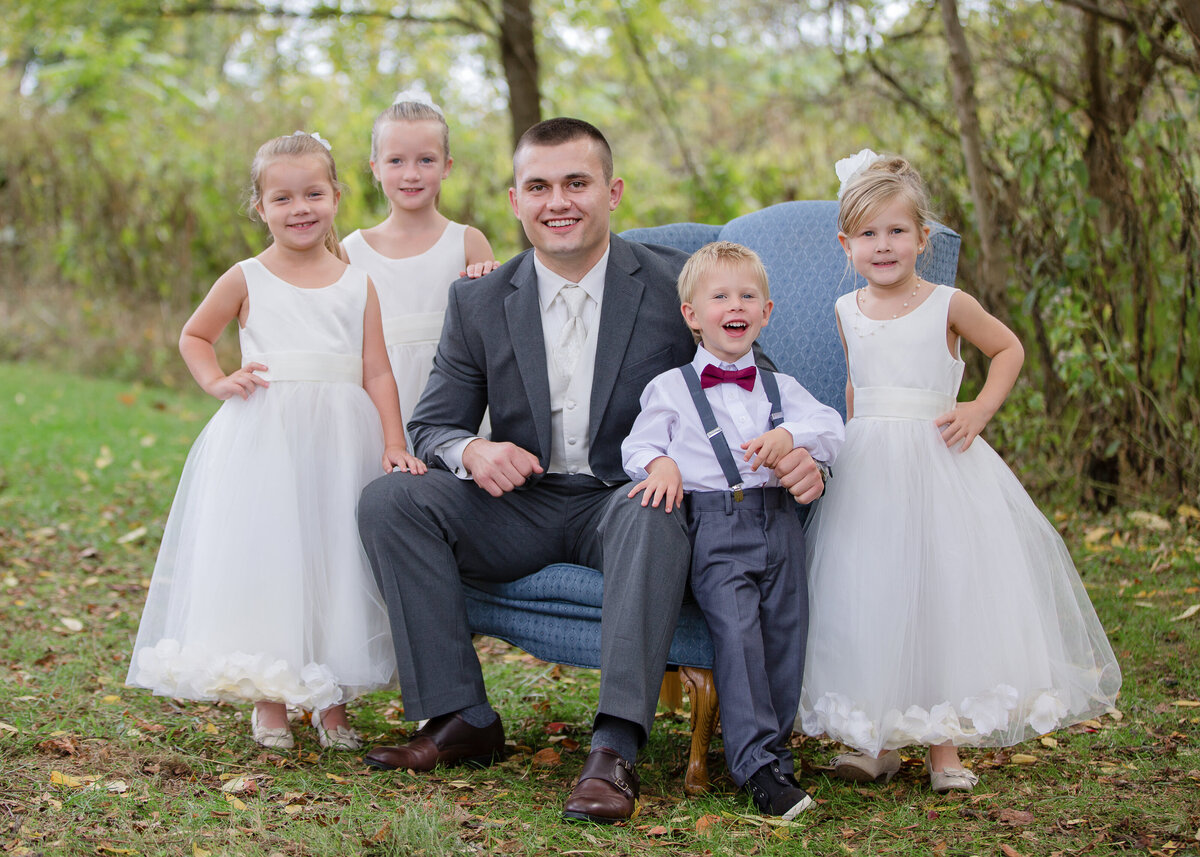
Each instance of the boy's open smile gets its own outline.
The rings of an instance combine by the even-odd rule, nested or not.
[[[682,305],[681,310],[689,326],[700,331],[702,343],[711,354],[726,363],[734,363],[750,350],[760,331],[767,323],[774,304],[769,300],[765,300],[760,286],[749,268],[732,264],[721,264],[708,273],[696,286],[692,301]]]

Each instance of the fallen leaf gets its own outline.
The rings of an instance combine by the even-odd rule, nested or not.
[[[82,788],[85,784],[84,779],[65,774],[59,771],[51,771],[50,780],[51,784],[64,786],[70,788]]]
[[[1044,736],[1040,739],[1040,743],[1044,746],[1048,748],[1057,748],[1058,744],[1057,740],[1050,736]]]
[[[109,694],[101,698],[100,702],[107,703],[117,703],[121,701],[121,696]]]
[[[1184,505],[1180,505],[1177,509],[1177,515],[1181,520],[1190,519],[1200,519],[1200,509],[1186,504]]]
[[[1002,843],[1001,846],[1001,851],[1004,857],[1023,857],[1023,855],[1010,846]]]
[[[247,806],[245,803],[235,796],[231,794],[225,794],[225,799],[234,809],[241,810],[246,810]]]
[[[1000,810],[999,815],[999,819],[1002,823],[1014,825],[1025,825],[1034,823],[1034,815],[1030,812],[1005,808]]]
[[[1177,700],[1172,703],[1173,705],[1178,707],[1195,708],[1200,707],[1200,701],[1181,699],[1182,700]]]
[[[248,785],[254,781],[244,776],[236,776],[221,786],[221,791],[226,793],[235,794],[247,791]]]
[[[105,784],[106,791],[114,793],[124,793],[128,791],[128,784],[123,780],[115,780]]]
[[[148,529],[144,526],[139,526],[116,539],[116,544],[125,544],[139,540],[146,536]]]
[[[1170,529],[1170,523],[1157,514],[1141,510],[1135,510],[1128,513],[1129,520],[1135,524],[1150,530],[1159,531],[1165,531]]]
[[[0,733],[6,734],[19,734],[20,729],[6,722],[0,721]]]
[[[201,848],[195,841],[192,846],[192,851],[193,857],[211,857],[211,851]]]
[[[1093,719],[1083,720],[1079,725],[1087,727],[1094,729],[1098,729],[1102,728],[1102,724],[1097,720]],[[1198,702],[1197,705],[1200,705]]]
[[[116,847],[101,844],[96,847],[96,851],[99,853],[115,854],[122,855],[131,855],[139,853],[136,850]]]
[[[1111,528],[1101,526],[1091,528],[1085,532],[1084,537],[1085,544],[1092,545],[1096,544],[1107,535],[1112,532]]]
[[[1181,621],[1190,618],[1200,612],[1200,604],[1194,604],[1189,607],[1180,614],[1172,619],[1172,621]]]
[[[540,767],[553,767],[561,764],[562,760],[558,751],[551,747],[547,747],[536,752],[532,757],[531,761],[533,765]]]
[[[667,828],[658,824],[647,831],[647,835],[656,837],[665,835],[669,832]]]
[[[720,824],[720,816],[712,814],[705,814],[696,821],[695,828],[696,832],[702,834],[707,834],[713,828]]]
[[[1037,757],[1029,754],[1017,753],[1010,756],[1010,762],[1014,764],[1023,765],[1031,765],[1036,764],[1039,760]]]
[[[60,620],[61,624],[69,630],[73,632],[80,632],[83,628],[83,623],[78,619],[67,617],[62,617]]]

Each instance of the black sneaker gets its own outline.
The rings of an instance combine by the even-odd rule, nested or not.
[[[773,762],[757,770],[745,784],[744,788],[751,796],[755,805],[762,814],[781,817],[785,820],[791,820],[814,804],[812,797],[803,789],[797,785],[794,776],[782,772],[778,762]]]

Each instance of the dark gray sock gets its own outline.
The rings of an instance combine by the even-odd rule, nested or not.
[[[485,702],[465,708],[458,712],[467,723],[476,728],[483,728],[490,725],[498,718],[498,715],[486,700]]]
[[[606,747],[614,751],[621,757],[631,763],[635,762],[641,735],[641,727],[634,722],[610,715],[600,714],[596,720],[592,738],[592,749]]]

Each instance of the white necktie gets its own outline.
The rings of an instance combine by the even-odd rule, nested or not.
[[[555,355],[559,370],[563,377],[568,379],[572,376],[587,337],[587,330],[581,315],[584,304],[588,297],[587,292],[575,284],[564,284],[560,290],[559,295],[563,300],[568,311],[568,319],[561,331],[555,349]]]

